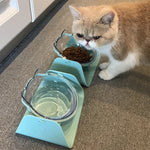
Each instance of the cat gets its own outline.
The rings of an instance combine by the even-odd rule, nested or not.
[[[71,13],[73,17],[72,32],[75,39],[77,43],[79,43],[88,49],[93,49],[97,50],[101,54],[107,55],[110,61],[100,64],[100,70],[99,77],[104,80],[110,80],[114,78],[120,74],[125,72],[141,64],[150,64],[150,1],[145,1],[143,2],[132,2],[120,3],[112,5],[103,5],[97,6],[79,7],[69,6]]]

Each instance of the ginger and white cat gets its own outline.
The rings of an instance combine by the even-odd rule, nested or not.
[[[84,46],[88,49],[95,49],[101,53],[109,57],[109,63],[104,63],[100,65],[101,70],[98,76],[102,79],[106,80],[110,80],[122,73],[131,69],[138,65],[146,63],[150,63],[150,1],[146,1],[144,2],[122,3],[111,5],[106,5],[83,7],[77,7],[69,6],[71,12],[73,16],[73,21],[72,30],[75,40],[79,43]]]

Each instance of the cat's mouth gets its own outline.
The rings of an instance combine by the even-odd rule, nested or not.
[[[87,41],[86,46],[89,47],[89,43]]]
[[[84,46],[84,47],[89,50],[92,48],[88,43]]]
[[[89,50],[93,49],[92,48],[90,45],[90,43],[86,42],[88,43],[77,42],[84,47]]]

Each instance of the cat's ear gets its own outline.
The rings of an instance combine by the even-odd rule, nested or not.
[[[105,15],[100,18],[99,22],[102,24],[110,24],[113,20],[115,16],[115,13],[111,11],[111,12],[106,13]]]
[[[74,7],[73,6],[69,6],[71,12],[73,16],[74,20],[80,20],[81,16],[80,12]]]

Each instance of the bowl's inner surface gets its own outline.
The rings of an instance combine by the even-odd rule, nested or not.
[[[67,82],[60,77],[55,76],[51,76],[47,75],[47,76],[40,78],[36,78],[29,86],[26,93],[26,99],[31,100],[31,104],[32,106],[37,112],[46,117],[53,118],[58,118],[60,119],[70,115],[75,111],[77,102],[76,95],[75,91],[72,88]]]
[[[37,111],[43,115],[47,117],[58,117],[62,116],[66,113],[70,106],[70,103],[67,97],[61,92],[56,90],[52,91],[51,89],[51,92],[48,88],[44,88],[44,91],[43,89],[39,90],[38,91],[35,96],[36,97],[36,101],[34,104],[32,101],[33,106],[35,109]],[[41,95],[43,96],[38,96]]]

